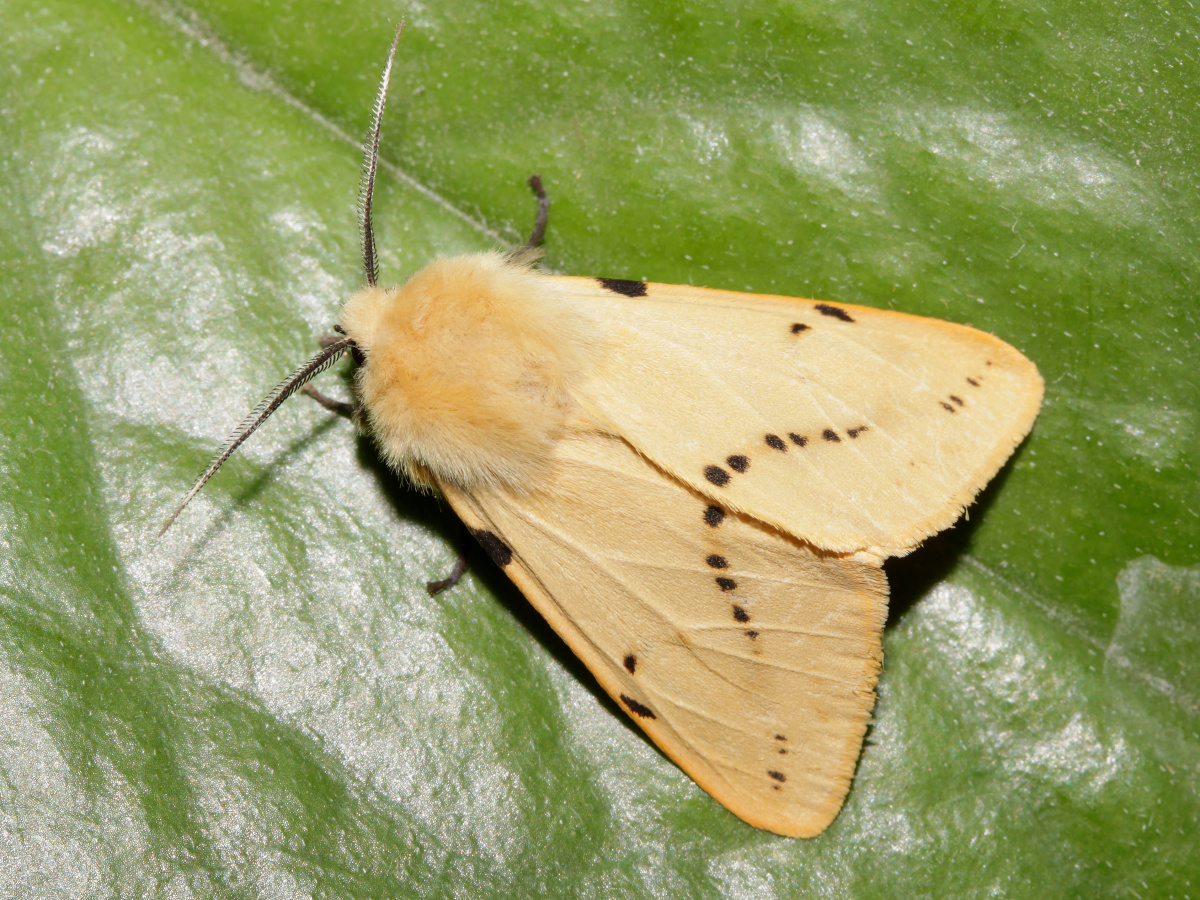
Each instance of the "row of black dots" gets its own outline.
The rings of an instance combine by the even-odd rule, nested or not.
[[[764,444],[780,452],[787,452],[788,446],[778,434],[771,433],[764,435]],[[808,445],[809,439],[805,436],[789,431],[787,435],[791,443],[798,447],[803,448]],[[821,436],[826,442],[835,443],[841,443],[841,438],[833,428],[827,428],[822,431]],[[846,430],[846,435],[853,440],[869,430],[869,426],[864,424]]]
[[[720,506],[710,505],[705,510],[703,516],[705,523],[714,528],[719,526],[724,520],[726,513]],[[727,558],[714,552],[706,557],[705,562],[711,569],[722,571],[729,568],[729,562]],[[728,593],[737,589],[737,581],[725,574],[715,576],[715,582],[723,593]],[[732,615],[735,621],[741,624],[747,624],[750,620],[750,615],[742,605],[735,602],[732,606]],[[747,629],[744,633],[752,640],[757,639],[759,632]]]
[[[967,384],[973,388],[980,388],[982,385],[982,376],[969,376],[965,379]],[[958,407],[963,407],[966,405],[964,400],[958,396],[951,394],[947,399]],[[956,413],[956,408],[943,400],[939,402],[943,409],[951,413]],[[986,364],[990,366],[994,363],[987,359]]]
[[[705,466],[704,473],[705,479],[717,487],[725,487],[732,479],[730,472],[718,465]],[[734,472],[740,474],[746,472],[750,466],[750,458],[741,454],[735,454],[726,458],[725,462]],[[787,452],[787,444],[778,434],[770,433],[764,435],[764,443],[779,452]],[[792,432],[787,432],[788,439],[797,447],[804,448],[810,443],[808,437]],[[833,428],[825,428],[821,434],[821,438],[828,443],[839,443],[843,440]],[[870,430],[866,423],[846,430],[846,435],[852,439],[856,439],[862,434]]]

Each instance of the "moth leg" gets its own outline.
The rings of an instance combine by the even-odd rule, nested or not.
[[[460,528],[459,543],[460,549],[451,572],[449,576],[440,580],[427,582],[426,588],[430,596],[435,596],[442,591],[454,586],[459,582],[469,567],[468,551],[470,546],[470,534],[460,521]]]
[[[527,182],[538,200],[538,208],[534,228],[525,245],[525,249],[534,250],[542,244],[548,219],[549,201],[541,180],[540,175],[535,174],[530,176]]]
[[[353,419],[356,412],[356,406],[352,403],[335,399],[324,394],[310,384],[301,387],[301,393],[305,394],[333,413]]]

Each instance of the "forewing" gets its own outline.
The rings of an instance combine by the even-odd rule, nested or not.
[[[646,461],[619,438],[585,434],[559,442],[553,477],[546,490],[528,496],[501,491],[469,495],[444,485],[446,496],[480,541],[612,696],[668,756],[715,798],[748,823],[788,836],[813,836],[834,819],[849,788],[874,699],[886,605],[886,582],[876,561],[821,552],[755,520],[731,513]]]
[[[855,306],[640,282],[560,277],[554,279],[566,299],[594,316],[610,339],[607,365],[589,383],[582,401],[594,415],[658,465],[713,499],[769,522],[820,547],[840,551],[869,549],[883,556],[905,552],[953,522],[1028,433],[1040,404],[1043,384],[1033,364],[1005,342],[967,326]]]

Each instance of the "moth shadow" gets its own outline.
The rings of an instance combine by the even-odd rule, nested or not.
[[[368,436],[360,433],[357,437],[356,457],[360,465],[374,475],[379,486],[400,520],[416,525],[437,537],[460,552],[466,548],[462,545],[463,538],[470,538],[461,527],[457,517],[446,502],[436,495],[415,488],[399,475],[385,462]],[[472,554],[472,564],[476,561]]]
[[[1011,459],[976,498],[959,520],[949,528],[929,538],[919,547],[907,556],[889,559],[883,564],[890,588],[889,608],[885,629],[894,628],[909,610],[932,589],[950,575],[970,546],[974,534],[1012,470]]]

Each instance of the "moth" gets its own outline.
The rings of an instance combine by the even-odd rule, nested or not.
[[[371,211],[380,129],[399,29],[375,99],[359,202],[366,287],[346,301],[334,339],[270,393],[227,441],[167,521],[168,526],[211,475],[284,400],[348,352],[354,359],[355,415],[390,464],[417,485],[441,493],[494,560],[654,743],[721,804],[753,826],[789,836],[817,836],[835,818],[849,789],[875,699],[889,589],[881,565],[951,525],[1029,433],[1044,389],[1036,366],[1003,340],[962,325],[844,304],[619,279],[548,276],[533,266],[548,208],[538,181],[539,224],[526,248],[435,260],[399,288],[380,286]]]

